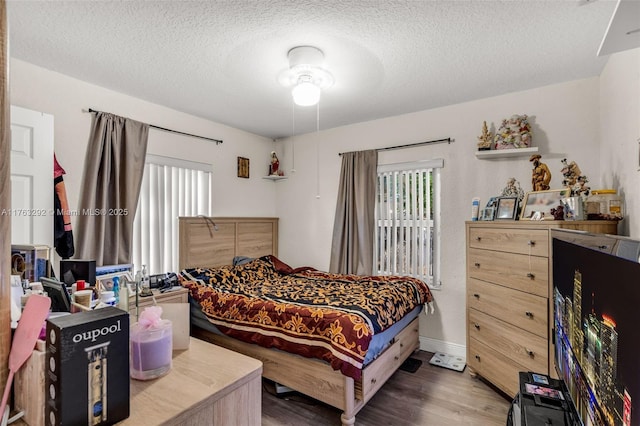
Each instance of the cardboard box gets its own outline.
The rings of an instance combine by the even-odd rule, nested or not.
[[[114,307],[109,307],[50,319],[47,322],[46,385],[45,389],[47,400],[45,411],[45,418],[48,425],[110,425],[129,417],[130,378],[129,373],[129,317],[128,313]]]

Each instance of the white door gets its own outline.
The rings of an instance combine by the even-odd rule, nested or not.
[[[53,243],[53,162],[53,119],[52,115],[26,109],[21,107],[11,106],[11,213],[12,235],[11,240],[12,244],[37,244],[52,247]]]

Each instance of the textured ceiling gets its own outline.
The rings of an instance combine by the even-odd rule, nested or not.
[[[608,58],[595,56],[617,2],[613,0],[439,1],[256,1],[7,1],[10,28],[11,55],[21,60],[123,93],[274,139],[317,130],[316,107],[293,107],[290,92],[276,81],[279,73],[288,67],[287,50],[299,45],[314,45],[325,52],[325,64],[335,77],[335,85],[324,91],[320,105],[320,130],[598,75]]]

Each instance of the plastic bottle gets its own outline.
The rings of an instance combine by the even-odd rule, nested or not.
[[[149,276],[147,273],[146,265],[143,265],[142,274],[142,288],[145,289],[150,289],[150,281]]]
[[[476,197],[472,199],[472,215],[471,220],[473,221],[477,221],[479,217],[479,205],[480,199]]]
[[[113,289],[115,300],[115,305],[118,306],[120,301],[119,298],[120,286],[119,281],[119,277],[114,277],[113,280]]]

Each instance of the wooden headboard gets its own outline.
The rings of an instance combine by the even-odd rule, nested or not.
[[[179,269],[194,267],[215,267],[232,264],[232,260],[236,256],[258,257],[271,254],[277,256],[278,248],[278,218],[226,217],[204,217],[179,217]]]

